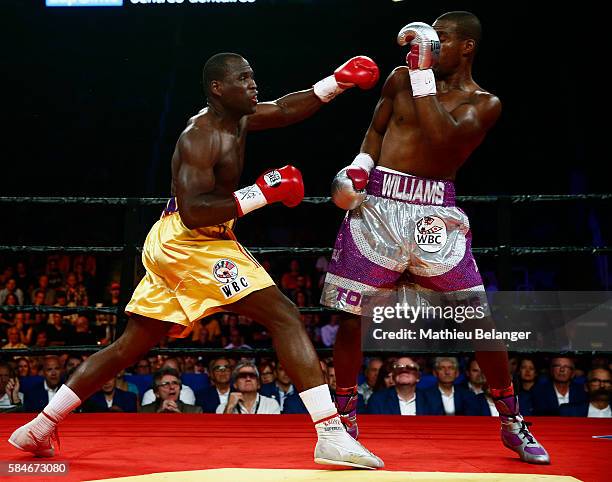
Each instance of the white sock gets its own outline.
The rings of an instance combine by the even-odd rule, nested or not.
[[[80,398],[66,385],[62,385],[58,391],[43,411],[35,419],[36,423],[32,424],[31,430],[38,439],[43,439],[49,436],[53,431],[58,423],[66,417],[73,410],[81,404]]]
[[[316,423],[324,419],[337,415],[337,410],[332,400],[328,385],[324,384],[301,392],[299,394],[311,417],[313,422]]]

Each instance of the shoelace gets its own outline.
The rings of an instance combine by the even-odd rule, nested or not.
[[[526,439],[528,444],[534,444],[536,443],[528,428],[533,423],[529,422],[528,422],[523,421],[525,420],[521,421],[521,428],[519,429],[519,433]]]

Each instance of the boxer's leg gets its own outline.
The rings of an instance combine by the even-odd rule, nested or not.
[[[316,352],[300,318],[298,308],[275,286],[271,286],[252,293],[239,301],[225,306],[227,310],[250,317],[267,328],[272,337],[275,350],[280,361],[294,383],[299,392],[326,384]]]
[[[62,385],[51,401],[36,418],[14,431],[8,440],[12,445],[24,451],[30,452],[37,456],[48,457],[55,455],[54,441],[58,441],[57,426],[66,416],[119,371],[133,364],[158,343],[171,327],[172,323],[133,315],[121,337],[105,349],[92,355],[79,366],[67,384]]]
[[[410,268],[414,281],[423,288],[456,296],[469,296],[472,291],[476,297],[485,296],[481,277],[471,251],[471,235],[468,218],[462,210],[454,207],[439,207],[427,206],[415,210],[418,214],[414,220],[417,226],[440,226],[444,233],[439,244],[420,245],[417,239],[413,251],[413,256],[417,261]],[[546,464],[551,462],[546,451],[530,432],[519,411],[518,398],[514,392],[509,373],[507,349],[501,341],[484,340],[473,343],[477,360],[487,379],[496,407],[500,414],[501,428],[501,438],[504,445],[518,454],[523,461],[536,464]],[[494,328],[494,320],[486,318],[478,322],[478,327],[486,328]]]
[[[295,305],[274,285],[252,293],[238,301],[226,306],[227,310],[248,316],[267,328],[272,336],[274,346],[280,361],[299,391],[302,399],[315,425],[318,437],[318,441],[315,450],[315,462],[328,465],[341,465],[362,468],[382,468],[384,464],[381,459],[370,452],[346,432],[333,402],[322,372],[317,355],[299,316],[299,312]]]
[[[407,257],[401,247],[401,233],[396,233],[394,227],[404,225],[404,209],[402,203],[393,200],[370,196],[360,207],[350,212],[342,223],[336,241],[332,258],[321,296],[321,303],[326,306],[347,312],[341,321],[334,345],[334,364],[337,378],[336,401],[338,410],[350,434],[357,439],[359,433],[357,423],[357,377],[363,361],[361,345],[361,302],[364,295],[388,294],[407,267]]]

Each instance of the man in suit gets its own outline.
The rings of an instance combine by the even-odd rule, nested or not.
[[[260,392],[261,395],[275,399],[279,403],[282,412],[285,400],[291,395],[296,392],[295,388],[289,376],[280,362],[276,364],[275,373],[276,378],[274,382],[268,384],[262,385]]]
[[[590,371],[587,376],[587,381],[585,385],[589,400],[581,403],[572,403],[561,405],[559,409],[561,416],[587,417],[594,418],[612,418],[612,410],[610,404],[612,397],[612,375],[609,369],[605,368],[597,368]]]
[[[559,416],[559,406],[566,403],[581,403],[585,402],[587,398],[583,386],[577,383],[573,382],[575,371],[575,367],[573,359],[563,356],[552,358],[550,372],[552,381],[537,384],[533,390],[532,400],[533,404],[534,415],[555,416]]]
[[[215,413],[218,406],[222,404],[227,404],[228,398],[230,391],[230,382],[232,370],[228,358],[220,357],[211,360],[208,367],[210,379],[213,385],[196,392],[196,405],[202,407],[203,413]]]
[[[167,367],[161,369],[153,375],[153,388],[156,398],[154,402],[141,407],[140,412],[145,413],[202,413],[202,407],[182,402],[179,398],[182,385],[179,372],[172,368]]]
[[[482,371],[476,359],[475,358],[471,358],[468,364],[467,368],[465,372],[466,381],[460,385],[467,389],[475,395],[483,393],[486,380]]]
[[[137,412],[137,394],[122,390],[116,387],[117,379],[113,377],[103,385],[101,390],[92,395],[83,405],[83,412]]]
[[[432,413],[425,398],[420,391],[416,391],[416,385],[419,380],[419,368],[418,364],[408,357],[400,357],[393,366],[393,378],[396,386],[373,393],[368,401],[367,412],[371,414],[404,415],[426,415],[443,414],[443,412],[439,413]]]
[[[423,392],[426,399],[433,412],[449,415],[464,415],[469,404],[473,399],[473,394],[466,388],[459,385],[454,385],[455,380],[459,374],[458,361],[456,357],[436,357],[434,363],[434,374],[437,379],[437,384]]]
[[[44,358],[43,365],[43,380],[24,391],[24,411],[29,412],[39,412],[48,404],[57,392],[62,383],[61,377],[62,375],[62,365],[58,357],[54,355],[49,355]]]

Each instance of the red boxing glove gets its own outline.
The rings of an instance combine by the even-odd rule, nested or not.
[[[314,93],[323,102],[328,102],[348,88],[352,87],[356,85],[363,89],[370,89],[375,85],[379,78],[379,71],[378,67],[374,61],[368,57],[364,56],[357,56],[352,58],[336,69],[333,74],[321,80],[314,85]]]
[[[274,202],[281,202],[289,207],[295,207],[304,199],[304,186],[301,172],[296,168],[290,165],[281,168],[268,170],[257,179],[255,184],[238,190],[233,193],[237,206],[239,215],[242,216],[253,210]]]
[[[346,170],[346,174],[352,182],[354,189],[359,190],[363,190],[366,186],[368,182],[369,178],[369,173],[360,167],[350,167]]]
[[[256,181],[256,185],[259,186],[268,203],[278,202],[282,202],[288,207],[295,207],[304,199],[304,186],[301,172],[293,166],[288,165],[276,170],[270,170],[261,175]]]
[[[377,82],[379,78],[379,69],[376,63],[370,58],[366,56],[356,56],[349,60],[334,71],[334,76],[337,82],[343,87],[351,87],[355,85],[365,90],[372,88]]]

